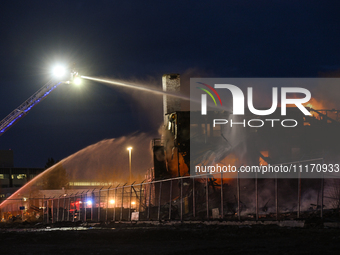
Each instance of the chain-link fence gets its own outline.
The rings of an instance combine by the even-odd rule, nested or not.
[[[120,186],[97,190],[85,190],[69,194],[64,194],[52,197],[45,197],[26,199],[10,200],[1,210],[3,220],[8,220],[12,217],[20,217],[24,220],[39,220],[47,223],[85,221],[101,222],[124,221],[173,221],[214,220],[278,220],[304,218],[310,216],[324,217],[325,212],[336,215],[339,209],[340,193],[340,182],[336,179],[323,178],[317,179],[282,179],[276,178],[268,179],[252,178],[244,179],[240,178],[226,179],[220,178],[221,174],[209,174],[194,178],[188,176],[137,184]]]

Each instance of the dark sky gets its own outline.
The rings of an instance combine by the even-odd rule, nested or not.
[[[113,1],[56,1],[5,1],[0,7],[0,120],[6,116],[47,82],[51,75],[50,70],[56,62],[75,63],[82,75],[147,81],[161,88],[161,76],[165,73],[175,73],[217,77],[317,77],[320,72],[340,69],[340,10],[338,1],[299,1],[295,0],[275,1],[198,1]],[[138,132],[157,134],[157,129],[162,119],[160,99],[153,95],[132,93],[131,91],[92,82],[85,82],[82,87],[76,88],[70,85],[61,85],[26,116],[0,138],[0,149],[14,149],[15,167],[43,167],[49,156],[60,160],[85,147],[106,138],[116,138]],[[183,84],[187,83],[190,75],[184,76]],[[152,116],[146,110],[151,108]]]

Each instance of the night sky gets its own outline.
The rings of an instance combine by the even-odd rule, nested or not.
[[[45,84],[51,77],[51,68],[57,63],[75,63],[81,75],[136,81],[161,88],[161,76],[165,73],[178,73],[183,75],[182,82],[184,87],[192,77],[317,77],[322,72],[330,72],[340,69],[340,10],[338,1],[299,1],[295,0],[277,1],[182,1],[55,1],[2,1],[0,8],[0,120],[7,115]],[[0,149],[13,149],[16,167],[43,167],[49,157],[60,160],[85,147],[105,139],[116,138],[138,132],[144,132],[157,136],[162,119],[161,100],[159,96],[144,93],[139,94],[132,91],[88,81],[78,88],[71,85],[62,85],[0,138]]]

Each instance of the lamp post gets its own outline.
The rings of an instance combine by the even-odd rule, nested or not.
[[[132,147],[128,147],[127,149],[129,152],[129,181],[131,184],[132,179],[131,164],[131,155]]]

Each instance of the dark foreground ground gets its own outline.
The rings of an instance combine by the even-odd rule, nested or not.
[[[209,226],[201,224],[197,224],[170,226],[134,226],[126,225],[120,225],[108,226],[108,228],[86,227],[79,230],[56,230],[54,225],[47,229],[45,225],[38,228],[28,228],[21,226],[0,226],[0,254],[74,254],[168,254],[203,254],[207,255],[216,254],[340,254],[340,229],[328,229],[316,227],[304,228],[284,228],[276,226]]]

